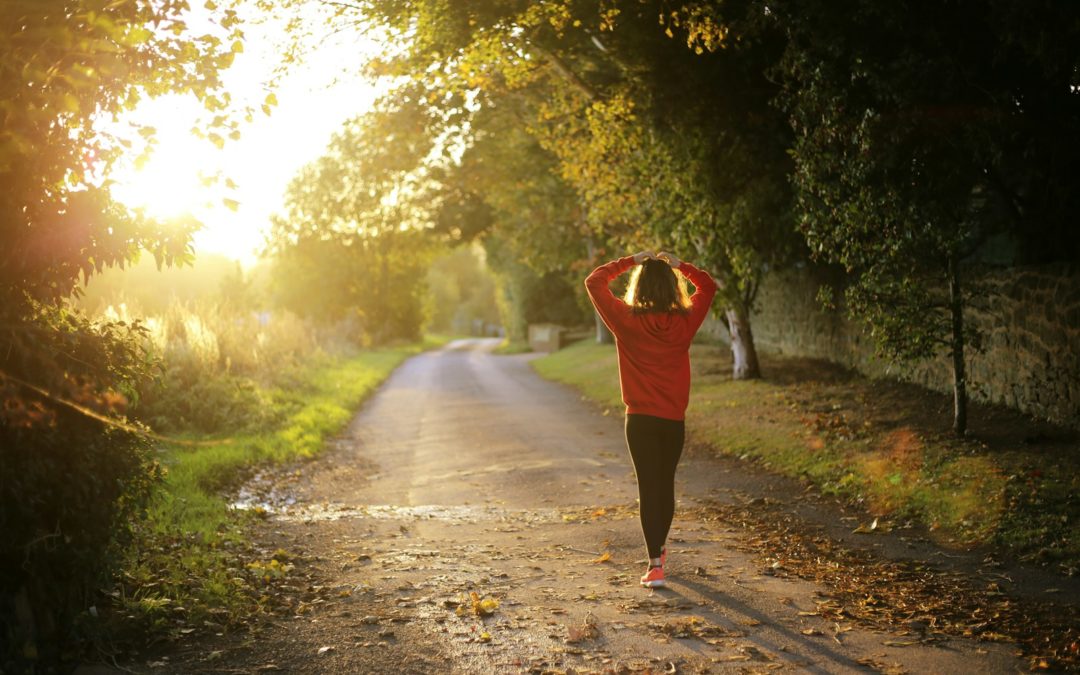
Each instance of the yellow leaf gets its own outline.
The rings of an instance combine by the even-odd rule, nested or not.
[[[278,106],[278,100],[274,92],[269,92],[264,101],[265,105],[270,106]]]
[[[482,642],[489,642],[492,638],[491,634],[485,631],[479,635],[479,640]]]
[[[611,559],[611,555],[609,551],[605,551],[603,554],[596,558],[591,561],[593,563],[597,563],[597,564],[606,562]]]
[[[487,616],[493,614],[499,605],[498,601],[493,598],[481,598],[477,592],[470,592],[471,606],[472,612],[477,616]]]
[[[232,211],[237,211],[240,205],[240,204],[237,200],[229,198],[224,198],[222,201],[225,206]]]

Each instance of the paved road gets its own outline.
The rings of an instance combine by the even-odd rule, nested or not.
[[[571,391],[534,375],[525,356],[493,356],[494,340],[468,340],[408,360],[371,398],[330,453],[307,467],[288,489],[296,503],[280,508],[268,525],[283,547],[304,550],[318,581],[297,614],[218,660],[236,670],[264,668],[317,672],[727,672],[1013,672],[1022,667],[1011,646],[953,640],[914,645],[910,636],[877,632],[812,615],[821,590],[811,583],[762,575],[762,565],[735,547],[748,536],[739,524],[704,518],[709,498],[750,498],[742,477],[714,460],[691,453],[680,468],[680,501],[670,545],[669,588],[652,592],[637,586],[645,556],[636,519],[635,488],[618,416],[603,415]],[[491,616],[478,617],[470,593],[499,601]]]

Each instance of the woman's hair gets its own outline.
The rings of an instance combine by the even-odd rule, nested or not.
[[[667,262],[656,259],[649,259],[633,270],[624,298],[625,302],[630,306],[635,313],[666,313],[673,312],[684,313],[688,311],[690,304],[685,278],[675,272]]]

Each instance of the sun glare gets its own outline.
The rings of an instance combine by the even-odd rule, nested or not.
[[[162,219],[191,215],[204,224],[193,241],[197,253],[220,253],[251,265],[261,247],[273,213],[283,210],[285,189],[302,166],[320,156],[332,136],[347,119],[369,111],[380,89],[358,75],[359,65],[369,56],[380,52],[380,45],[344,35],[323,41],[274,90],[279,104],[268,117],[259,113],[251,123],[240,126],[240,139],[227,141],[222,149],[192,133],[203,112],[193,97],[167,96],[142,103],[122,124],[148,125],[156,129],[156,146],[145,165],[136,168],[133,156],[116,168],[112,175],[114,196],[122,203]],[[271,89],[267,86],[281,58],[275,47],[280,41],[282,28],[264,22],[248,30],[248,44],[224,78],[234,101],[258,109]]]
[[[142,111],[148,123],[157,129],[155,147],[144,165],[137,167],[132,164],[126,165],[114,175],[113,195],[128,206],[145,210],[147,214],[157,218],[168,219],[188,214],[198,214],[211,206],[212,193],[209,186],[203,182],[205,168],[217,163],[214,155],[217,149],[208,142],[194,136],[189,129],[198,113],[196,106],[178,96],[154,100]]]

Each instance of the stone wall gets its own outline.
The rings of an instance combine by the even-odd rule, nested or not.
[[[969,391],[972,400],[1003,404],[1073,428],[1080,428],[1080,267],[1073,265],[1002,268],[981,275],[980,280],[990,291],[985,309],[970,309],[966,318],[982,332],[982,352],[968,354]],[[821,271],[806,267],[769,275],[763,283],[751,322],[757,347],[770,352],[820,358],[846,365],[871,376],[891,376],[949,393],[952,382],[951,362],[947,354],[921,363],[897,366],[875,357],[873,343],[861,326],[846,319],[841,311],[823,311],[815,296],[823,280]],[[728,336],[719,321],[710,320],[704,329],[724,341]]]

